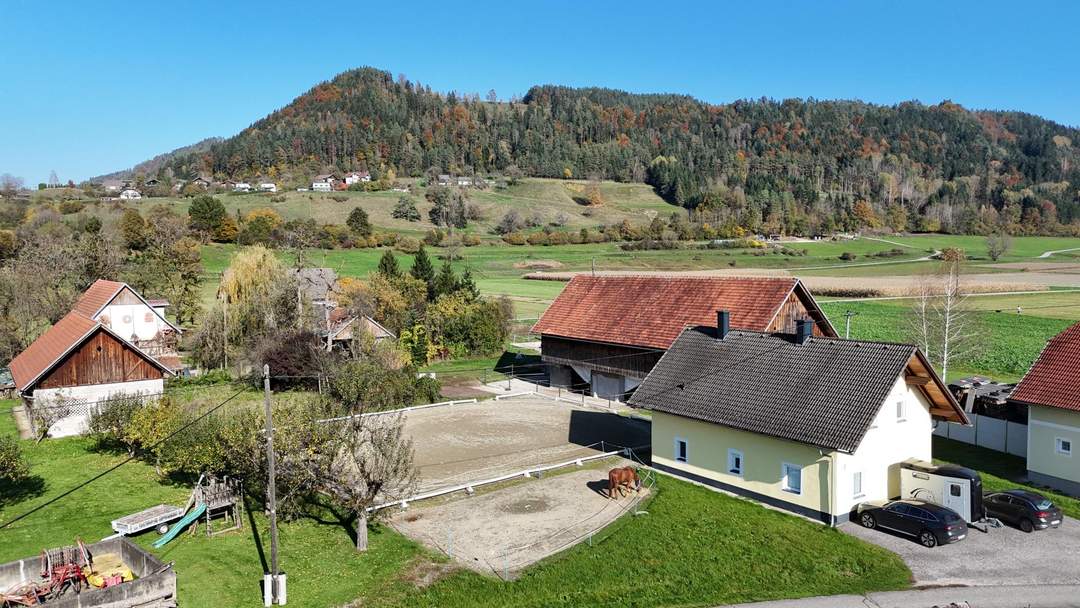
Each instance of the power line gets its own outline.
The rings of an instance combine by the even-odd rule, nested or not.
[[[0,530],[4,530],[13,524],[48,506],[53,504],[111,473],[138,458],[135,456],[130,456],[119,463],[92,477],[70,488],[62,493],[8,521],[0,525]],[[227,404],[246,390],[246,388],[237,392],[209,410],[184,425],[169,435],[145,448],[149,451],[161,445],[199,422]]]

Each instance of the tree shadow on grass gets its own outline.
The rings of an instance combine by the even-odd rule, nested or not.
[[[34,498],[41,496],[46,490],[46,484],[44,478],[36,475],[32,475],[16,482],[6,482],[0,486],[0,508],[15,504]]]

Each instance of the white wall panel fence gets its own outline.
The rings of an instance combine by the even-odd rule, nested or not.
[[[935,435],[1001,452],[1007,453],[1026,458],[1027,438],[1027,425],[979,415],[973,413],[968,415],[972,423],[970,427],[952,423],[939,422],[934,431]]]

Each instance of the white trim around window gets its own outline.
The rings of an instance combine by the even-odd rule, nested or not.
[[[1072,455],[1072,440],[1067,438],[1059,437],[1055,437],[1055,454],[1071,457]]]
[[[744,463],[745,463],[743,452],[736,449],[728,449],[727,456],[727,473],[741,477],[743,477]]]
[[[897,422],[906,422],[906,404],[904,399],[898,399],[896,403],[896,418]]]
[[[685,438],[679,437],[674,437],[674,445],[673,456],[675,461],[678,462],[688,463],[689,457],[688,442]]]
[[[802,466],[790,463],[782,463],[781,470],[781,486],[784,491],[799,495],[802,493],[802,480],[801,476]]]
[[[857,499],[865,497],[865,493],[863,490],[863,475],[862,471],[855,471],[852,476],[852,481],[853,499]]]

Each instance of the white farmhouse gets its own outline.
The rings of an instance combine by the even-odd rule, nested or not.
[[[848,520],[853,509],[862,502],[900,497],[900,464],[911,459],[930,461],[934,419],[968,424],[965,413],[915,346],[811,336],[810,321],[800,321],[794,335],[731,330],[724,326],[687,328],[671,346],[629,400],[630,405],[652,410],[652,463],[657,469],[834,525]]]
[[[278,189],[276,184],[272,182],[262,182],[258,184],[259,191],[265,192],[276,193]]]
[[[142,198],[141,193],[137,190],[130,188],[120,191],[119,198],[125,200],[137,200]]]
[[[371,180],[370,173],[366,171],[360,172],[354,171],[345,174],[343,180],[346,185],[350,185],[363,182],[370,182]]]
[[[331,183],[318,181],[312,183],[311,188],[312,191],[323,192],[328,192],[332,191],[332,187]]]
[[[252,188],[251,184],[246,182],[236,182],[233,187],[233,191],[238,192],[251,192]]]

